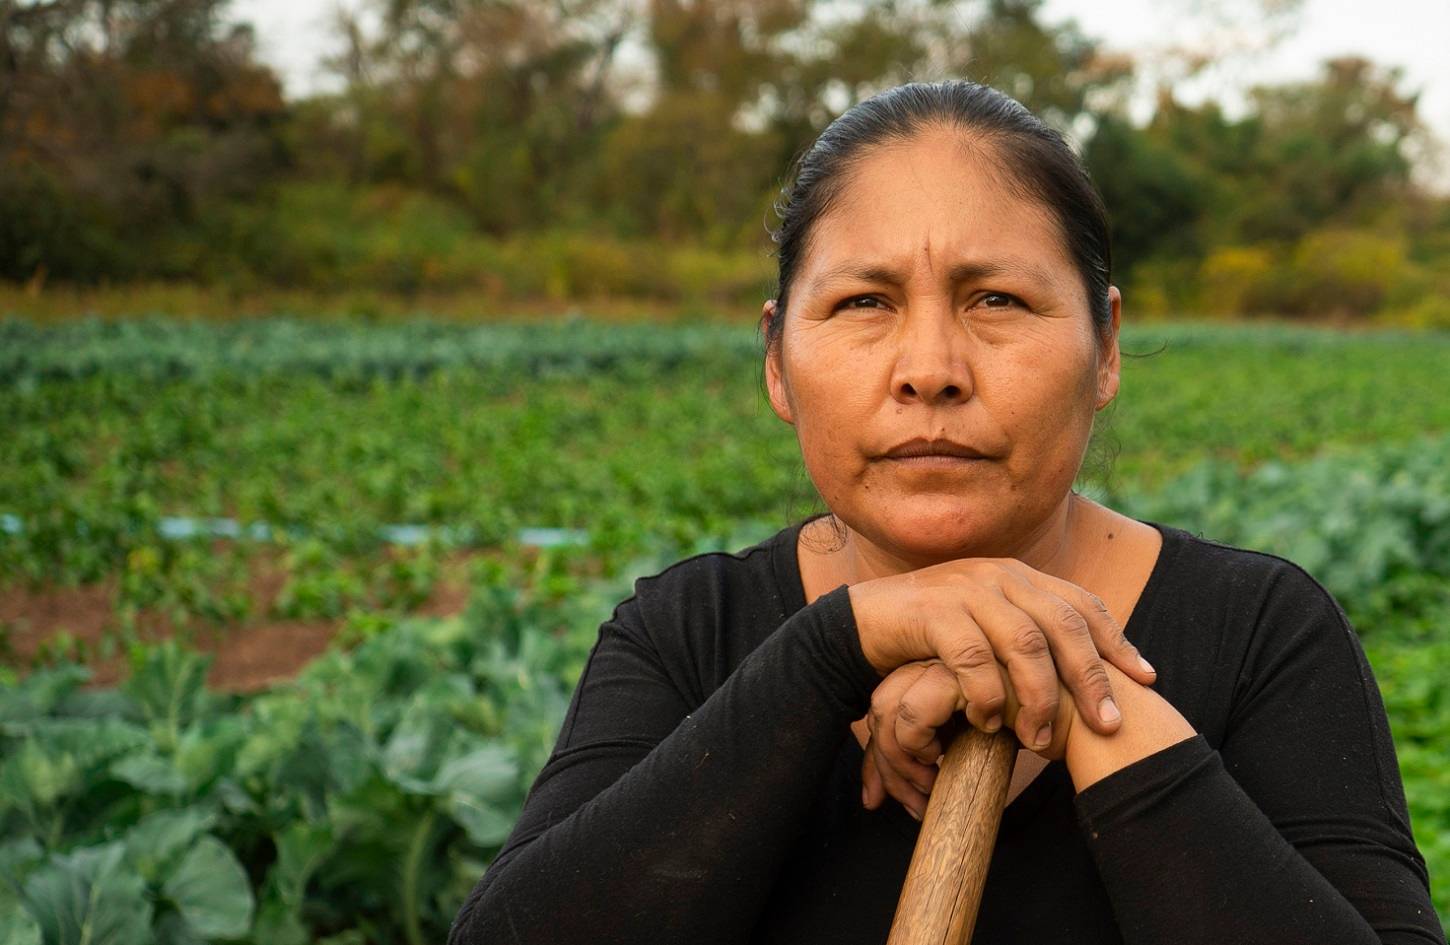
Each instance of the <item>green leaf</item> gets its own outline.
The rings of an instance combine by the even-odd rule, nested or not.
[[[5,908],[4,912],[0,914],[0,945],[41,945],[41,930],[39,924],[27,913],[18,909]],[[0,897],[0,908],[11,905]]]
[[[150,945],[152,907],[146,898],[144,879],[124,863],[122,843],[112,843],[101,846],[81,849],[67,855],[57,854],[28,878],[24,887],[24,898],[48,945]]]
[[[517,812],[506,813],[488,804],[476,801],[463,795],[455,794],[446,799],[445,806],[449,814],[465,831],[473,842],[481,846],[487,847],[499,845],[508,837],[517,818]]]
[[[186,781],[189,790],[198,791],[211,784],[232,770],[239,749],[247,734],[240,717],[230,715],[194,723],[181,734],[172,760],[176,769]]]
[[[179,913],[169,910],[156,922],[155,931],[157,945],[206,945],[207,940],[191,927]]]
[[[19,882],[34,864],[43,859],[44,855],[39,845],[29,837],[0,844],[0,945],[41,945],[41,930],[33,916],[25,910],[19,891]]]
[[[487,744],[459,757],[451,758],[442,765],[433,781],[433,788],[440,792],[457,793],[477,799],[497,801],[510,800],[514,794],[519,773],[518,766],[511,751],[503,744]]]
[[[442,791],[434,782],[436,775],[449,759],[463,754],[466,735],[454,724],[451,714],[453,706],[477,699],[470,682],[460,674],[451,674],[430,681],[413,695],[383,748],[382,759],[384,772],[389,779],[410,793],[435,794]]]
[[[111,719],[98,720],[38,719],[28,723],[15,723],[15,727],[24,729],[25,742],[0,764],[0,808],[44,809],[86,786],[90,775],[100,775],[111,759],[146,743],[146,734],[134,725]]]
[[[170,872],[170,868],[184,850],[189,847],[198,836],[211,827],[215,819],[213,814],[194,807],[175,810],[161,810],[148,815],[126,833],[125,842],[128,857],[148,882],[158,883]]]
[[[76,790],[82,783],[82,769],[73,756],[63,753],[49,754],[40,743],[26,742],[0,766],[0,811],[12,806],[24,809],[47,808],[53,805],[59,798]]]
[[[301,921],[296,907],[282,901],[276,893],[267,893],[258,909],[252,940],[270,945],[307,945],[310,939],[309,933]]]
[[[294,822],[275,836],[278,858],[268,875],[267,891],[258,910],[254,939],[272,945],[306,945],[310,937],[300,915],[308,880],[335,846],[332,826],[327,823]]]
[[[310,877],[334,846],[333,828],[327,823],[308,824],[302,821],[291,824],[275,837],[278,859],[270,874],[270,881],[286,902],[300,902]]]
[[[0,878],[7,878],[13,880],[21,878],[28,873],[30,869],[45,859],[45,852],[33,837],[24,837],[0,843]],[[7,884],[0,884],[0,895],[10,888]]]
[[[214,837],[206,834],[187,852],[163,886],[163,895],[173,903],[191,928],[204,938],[237,938],[246,934],[251,924],[255,903],[246,873],[231,850]]]
[[[33,671],[17,686],[0,688],[0,722],[27,721],[47,715],[65,696],[90,677],[91,671],[84,666],[65,664],[52,668],[40,668]]]
[[[167,796],[182,794],[187,788],[187,780],[175,767],[172,762],[148,748],[114,761],[109,769],[113,776],[148,794]]]
[[[203,685],[211,657],[184,648],[174,640],[169,639],[159,644],[137,646],[132,653],[132,673],[123,688],[136,701],[155,732],[161,748],[168,750],[174,747],[181,731],[194,717],[203,693]]]

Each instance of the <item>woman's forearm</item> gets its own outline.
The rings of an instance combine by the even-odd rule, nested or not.
[[[1115,733],[1106,736],[1096,733],[1074,713],[1066,745],[1065,761],[1077,792],[1130,764],[1195,735],[1196,731],[1170,703],[1150,688],[1140,684],[1105,661],[1104,666],[1111,680],[1114,697],[1122,713],[1122,722]]]

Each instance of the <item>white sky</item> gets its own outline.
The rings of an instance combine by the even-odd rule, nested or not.
[[[1171,70],[1179,60],[1172,51],[1175,43],[1203,47],[1207,42],[1230,52],[1217,65],[1179,88],[1180,98],[1190,103],[1216,97],[1232,110],[1247,86],[1314,77],[1323,59],[1342,54],[1361,54],[1384,66],[1401,65],[1405,78],[1401,88],[1421,90],[1420,113],[1442,141],[1450,142],[1450,0],[1303,0],[1290,34],[1279,43],[1269,43],[1263,8],[1276,0],[1045,0],[1042,19],[1052,24],[1075,18],[1084,33],[1103,42],[1107,47],[1140,55]],[[279,70],[289,95],[303,94],[327,86],[317,64],[321,56],[337,47],[328,19],[338,0],[231,0],[232,18],[251,22],[256,30],[260,57]],[[1140,114],[1151,101],[1151,91],[1145,88],[1139,102]],[[360,0],[342,0],[355,9]],[[1437,180],[1440,189],[1450,181]]]

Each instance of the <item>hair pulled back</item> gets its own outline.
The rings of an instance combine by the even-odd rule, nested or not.
[[[1108,338],[1111,330],[1109,228],[1105,206],[1086,170],[1064,137],[1010,96],[987,86],[965,80],[931,82],[914,82],[894,87],[858,103],[836,118],[796,160],[794,179],[783,187],[774,208],[782,223],[770,234],[777,245],[778,272],[775,315],[769,320],[765,341],[767,351],[779,345],[792,282],[801,260],[808,251],[814,226],[840,196],[854,166],[878,145],[902,142],[933,126],[960,130],[994,147],[983,149],[1000,179],[1019,197],[1035,201],[1050,210],[1060,226],[1065,245],[1086,289],[1091,318],[1100,339]]]

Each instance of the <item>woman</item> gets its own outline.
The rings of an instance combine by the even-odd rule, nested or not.
[[[700,554],[639,582],[601,629],[556,742],[509,839],[456,918],[449,942],[883,943],[952,718],[990,730],[1007,724],[1022,743],[979,913],[975,943],[1441,942],[1423,859],[1414,844],[1382,702],[1357,640],[1332,596],[1293,563],[1118,514],[1071,491],[1096,415],[1118,392],[1120,295],[1109,283],[1108,227],[1100,199],[1065,141],[1006,95],[968,82],[904,85],[859,104],[836,120],[804,155],[782,210],[777,295],[763,307],[766,384],[773,410],[795,429],[807,470],[829,509],[739,553]]]

